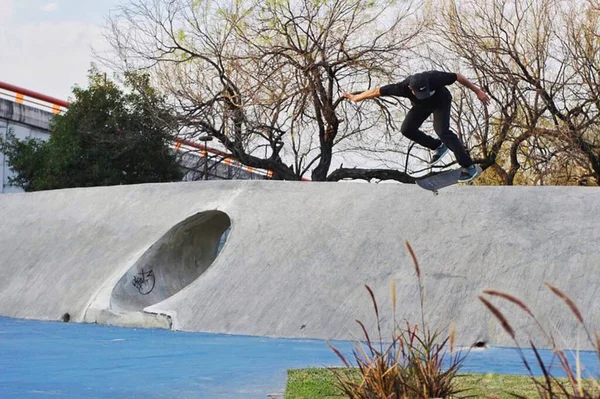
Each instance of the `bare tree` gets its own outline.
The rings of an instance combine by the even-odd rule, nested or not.
[[[599,108],[598,103],[598,1],[565,2],[557,0],[448,0],[442,3],[444,19],[436,31],[439,38],[435,45],[455,55],[469,72],[477,76],[493,99],[494,106],[485,124],[476,126],[474,138],[477,142],[474,146],[483,165],[493,168],[502,183],[551,184],[596,184],[600,181],[598,127]],[[461,116],[463,121],[477,122],[473,108],[466,107]]]
[[[355,87],[359,89],[395,78],[423,27],[418,5],[410,1],[376,0],[221,0],[136,0],[111,15],[106,35],[124,70],[144,70],[150,72],[158,85],[176,101],[188,137],[206,133],[214,137],[236,158],[248,166],[271,169],[279,179],[299,179],[310,172],[313,180],[337,180],[347,178],[381,178],[410,182],[414,180],[408,173],[383,169],[347,169],[341,167],[331,173],[333,157],[346,143],[366,137],[384,140],[393,128],[393,118],[385,102],[379,101],[358,111],[341,97],[342,91]]]

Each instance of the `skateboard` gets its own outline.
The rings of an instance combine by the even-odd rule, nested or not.
[[[434,195],[438,195],[440,189],[459,183],[457,182],[461,172],[461,168],[445,171],[438,174],[422,178],[416,180],[417,185],[427,190],[432,191]],[[482,169],[477,164],[476,167],[480,176]],[[473,180],[467,183],[472,184]]]

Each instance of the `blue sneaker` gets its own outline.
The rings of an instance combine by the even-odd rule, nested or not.
[[[475,165],[470,165],[472,166],[462,168],[461,173],[457,181],[463,183],[469,182],[476,178],[476,177],[480,175],[480,169]]]
[[[447,146],[446,145],[442,143],[434,152],[431,159],[429,163],[431,167],[432,166],[438,163],[442,158],[449,150]]]

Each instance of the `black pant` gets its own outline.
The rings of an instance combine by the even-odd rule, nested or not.
[[[450,130],[450,114],[452,98],[450,93],[446,88],[442,88],[428,101],[421,104],[414,104],[407,114],[405,119],[401,127],[401,132],[404,136],[429,149],[435,150],[443,143],[454,153],[459,164],[464,167],[470,166],[474,163],[456,134]],[[438,140],[424,133],[419,129],[423,123],[433,112],[433,117],[434,129],[439,138]]]

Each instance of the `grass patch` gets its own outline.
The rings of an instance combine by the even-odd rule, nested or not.
[[[321,368],[308,368],[310,369],[288,370],[288,376],[285,397],[287,399],[332,399],[343,398],[341,390],[335,384],[337,380],[333,373],[329,369]],[[338,371],[344,373],[347,377],[359,380],[359,374],[348,369],[338,369]]]
[[[455,379],[458,389],[468,389],[458,397],[468,397],[502,399],[514,399],[516,395],[529,398],[539,398],[539,394],[534,384],[529,376],[486,374],[458,374]],[[286,390],[285,399],[339,399],[346,398],[340,389],[335,385],[337,380],[332,372],[325,368],[310,368],[298,370],[289,370]],[[348,377],[353,377],[360,382],[359,372],[346,369],[336,369],[340,372],[346,373]]]

